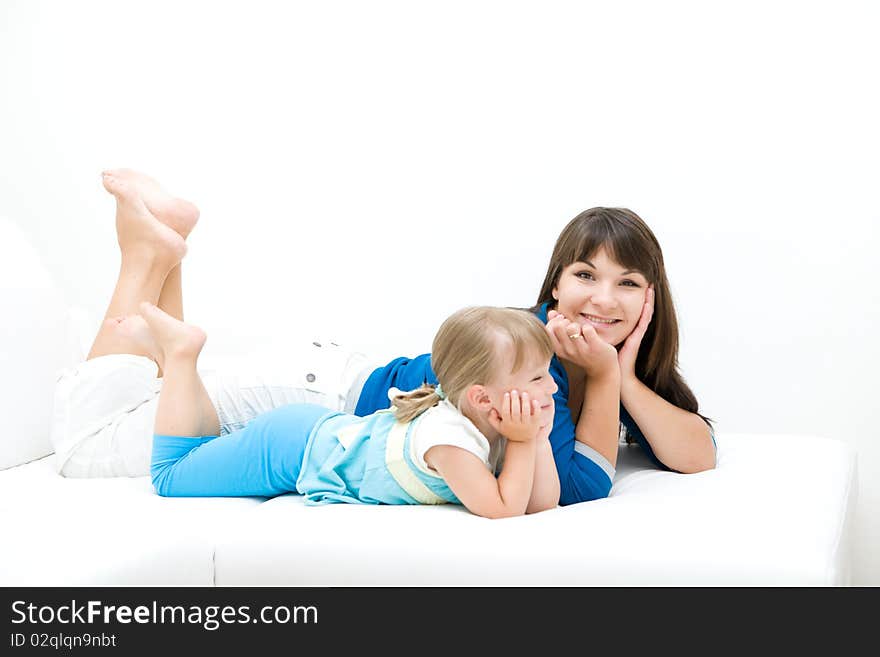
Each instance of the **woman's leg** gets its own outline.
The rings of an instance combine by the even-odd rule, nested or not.
[[[103,172],[103,185],[117,200],[116,229],[122,257],[119,277],[101,327],[89,353],[88,359],[110,354],[147,355],[138,350],[138,346],[126,340],[115,330],[118,318],[137,313],[140,301],[156,304],[178,319],[183,318],[182,283],[180,262],[186,251],[185,239],[194,227],[199,217],[198,208],[187,201],[172,197],[152,178],[128,169],[117,169]]]
[[[114,169],[105,172],[105,180],[109,176],[123,180],[136,190],[137,195],[142,199],[148,211],[161,222],[173,230],[186,240],[196,224],[200,214],[198,208],[190,202],[171,195],[154,179],[140,172],[129,169]],[[183,305],[181,265],[177,265],[168,273],[158,299],[158,307],[176,319],[183,320]]]
[[[138,342],[126,338],[125,334],[116,330],[119,318],[137,313],[139,304],[143,301],[157,303],[169,272],[178,265],[186,252],[186,245],[182,237],[151,214],[132,183],[126,179],[110,175],[104,175],[104,185],[117,199],[116,227],[121,256],[120,273],[102,324],[86,359],[113,354],[128,354],[149,356]]]

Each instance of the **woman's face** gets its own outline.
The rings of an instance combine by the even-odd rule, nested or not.
[[[552,291],[553,297],[557,302],[556,310],[569,320],[593,326],[600,338],[615,346],[621,344],[637,325],[644,305],[648,282],[642,273],[627,269],[608,257],[605,248],[601,248],[587,260],[575,262],[563,269],[556,286]]]

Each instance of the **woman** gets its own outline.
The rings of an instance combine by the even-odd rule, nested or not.
[[[561,485],[560,503],[567,504],[608,496],[614,474],[618,442],[623,427],[661,466],[687,473],[714,467],[714,443],[709,425],[697,412],[697,402],[675,368],[678,346],[677,325],[658,243],[640,218],[627,210],[596,208],[574,218],[559,237],[534,312],[544,321],[556,354],[550,367],[558,387],[554,423],[550,438]],[[140,476],[149,473],[150,449],[161,371],[141,346],[118,329],[122,316],[136,314],[142,300],[154,304],[175,318],[183,320],[181,261],[186,252],[185,239],[199,218],[196,206],[168,194],[153,179],[132,170],[105,171],[104,186],[117,200],[116,228],[122,257],[119,277],[106,313],[86,362],[61,375],[56,390],[53,436],[58,471],[67,476]],[[387,407],[390,388],[408,390],[437,382],[427,353],[414,359],[400,358],[376,369],[364,357],[325,343],[310,346],[302,362],[272,378],[204,377],[211,404],[203,415],[210,419],[204,435],[221,435],[241,428],[259,414],[288,403],[315,403],[362,416]]]

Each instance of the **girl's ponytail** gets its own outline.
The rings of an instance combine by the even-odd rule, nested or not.
[[[420,388],[407,392],[392,393],[391,397],[395,418],[402,423],[409,422],[428,409],[436,405],[445,398],[440,385],[435,386],[424,383]]]

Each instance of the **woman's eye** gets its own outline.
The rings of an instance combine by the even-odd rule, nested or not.
[[[629,280],[627,279],[622,282],[622,285],[633,287],[640,287],[635,281]]]
[[[575,275],[582,279],[589,280],[593,280],[593,275],[589,272],[579,272],[579,273]]]

